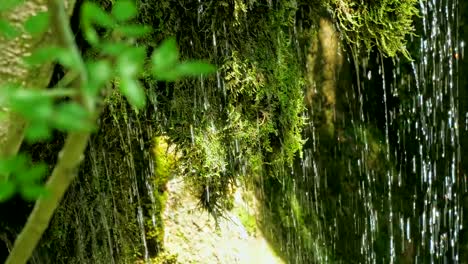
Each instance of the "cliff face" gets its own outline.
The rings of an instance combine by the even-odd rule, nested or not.
[[[139,0],[139,21],[147,24],[154,29],[153,35],[141,41],[152,49],[168,36],[176,36],[182,58],[205,59],[218,66],[219,71],[213,76],[182,80],[171,84],[147,79],[142,80],[147,90],[150,103],[146,110],[136,114],[118,95],[113,95],[108,101],[100,121],[100,130],[92,139],[77,180],[66,196],[35,256],[37,262],[54,263],[128,263],[157,255],[163,248],[161,237],[163,226],[154,220],[160,218],[165,189],[157,163],[152,155],[153,138],[162,135],[176,145],[181,155],[177,163],[178,173],[184,176],[203,208],[216,217],[233,205],[232,186],[241,179],[246,188],[254,190],[259,201],[259,226],[278,254],[291,263],[308,263],[312,260],[321,263],[353,259],[359,262],[375,252],[388,259],[387,231],[367,234],[369,248],[362,249],[360,244],[350,243],[369,229],[371,218],[367,206],[369,202],[381,201],[386,193],[386,174],[396,166],[385,158],[388,153],[384,145],[384,130],[379,122],[383,118],[381,105],[372,100],[382,96],[382,90],[362,86],[360,79],[365,70],[379,68],[378,62],[361,60],[361,55],[377,45],[387,56],[404,51],[404,37],[412,31],[408,21],[416,11],[408,7],[400,19],[394,19],[393,11],[407,7],[415,1],[370,1],[369,5],[346,1],[243,1],[215,1]],[[372,17],[383,12],[379,19],[390,19],[401,29],[392,33],[387,28],[367,23],[364,29],[354,27],[376,17]],[[386,219],[386,206],[377,207],[376,218]],[[37,155],[53,162],[55,148],[49,147],[50,154]],[[374,180],[370,186],[363,183],[369,174]],[[385,231],[385,220],[380,220],[381,228]],[[367,17],[365,10],[373,11]]]

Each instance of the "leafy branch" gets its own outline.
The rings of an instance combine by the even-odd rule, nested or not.
[[[46,184],[46,188],[50,194],[45,196],[43,194],[37,201],[32,212],[27,221],[24,228],[18,236],[15,242],[8,258],[6,264],[26,263],[33,252],[42,235],[47,228],[55,210],[58,206],[63,196],[75,177],[76,175],[76,169],[80,162],[90,136],[90,132],[75,132],[69,134],[67,138],[64,146],[60,153],[58,162]],[[87,82],[87,73],[73,37],[70,27],[68,18],[65,12],[63,1],[59,0],[49,0],[48,5],[49,10],[55,30],[59,36],[60,43],[62,47],[68,49],[73,55],[78,63],[78,68],[79,76],[77,85],[80,87]],[[80,101],[80,99],[75,100]]]
[[[30,125],[27,129],[26,139],[33,142],[47,139],[52,129],[58,129],[68,133],[64,146],[60,152],[58,161],[44,188],[36,184],[31,186],[26,183],[42,178],[46,170],[42,167],[13,167],[14,163],[28,164],[27,156],[13,156],[0,167],[0,174],[9,175],[6,182],[0,182],[0,201],[9,199],[18,189],[23,193],[25,187],[28,191],[23,197],[31,199],[38,198],[25,226],[16,240],[5,264],[19,264],[27,262],[48,225],[63,196],[74,179],[96,121],[100,113],[97,105],[101,99],[101,91],[106,88],[108,83],[115,79],[119,84],[118,89],[135,109],[142,109],[146,103],[145,91],[138,80],[142,74],[146,59],[146,47],[135,47],[132,43],[136,38],[144,36],[151,31],[148,27],[129,22],[137,16],[137,9],[131,1],[116,1],[109,15],[92,2],[85,2],[81,9],[81,19],[86,40],[100,53],[99,60],[85,61],[78,49],[71,30],[63,1],[59,0],[48,0],[47,12],[40,12],[28,20],[24,27],[31,34],[44,33],[50,26],[58,37],[58,45],[49,45],[37,50],[24,60],[32,67],[46,63],[59,63],[69,71],[54,89],[46,91],[35,89],[25,89],[15,84],[0,90],[4,99],[0,101],[0,105],[5,105],[27,120]],[[175,40],[172,38],[165,41],[153,53],[151,57],[152,75],[158,80],[173,81],[185,76],[196,76],[213,72],[215,68],[211,65],[200,61],[180,62]],[[101,39],[96,30],[96,26],[106,29],[119,40]],[[5,27],[0,27],[0,32],[8,32]],[[71,100],[56,102],[65,97]],[[27,175],[20,177],[13,177],[16,175]]]

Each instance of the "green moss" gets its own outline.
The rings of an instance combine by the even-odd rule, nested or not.
[[[282,1],[282,6],[268,10],[264,4],[242,1],[231,3],[221,2],[206,9],[198,27],[205,27],[212,23],[225,24],[229,33],[235,35],[226,42],[219,40],[220,45],[226,43],[231,47],[228,52],[213,51],[212,40],[193,33],[189,28],[177,27],[177,17],[184,17],[184,21],[197,18],[174,7],[178,5],[175,1],[164,1],[154,5],[166,11],[159,11],[165,18],[160,30],[169,35],[177,28],[179,37],[178,42],[180,46],[194,45],[194,49],[182,55],[189,57],[208,57],[219,65],[219,76],[205,77],[201,86],[200,80],[184,80],[176,83],[172,86],[156,90],[160,111],[171,117],[162,129],[182,150],[180,172],[189,178],[195,193],[200,199],[202,206],[215,215],[232,205],[231,187],[239,175],[252,175],[260,173],[265,162],[291,166],[295,156],[301,153],[302,143],[301,132],[305,122],[301,115],[305,108],[302,98],[304,85],[300,63],[289,29],[292,25],[297,7],[288,1]],[[259,37],[249,38],[244,37],[245,20],[253,20],[251,32]],[[159,84],[149,83],[148,86],[157,88]],[[222,39],[227,37],[218,32],[218,38]]]
[[[374,46],[385,55],[392,57],[399,53],[409,59],[411,58],[406,48],[406,39],[407,35],[414,34],[413,18],[418,15],[417,0],[385,0],[365,1],[343,0],[329,0],[329,8],[333,11],[334,17],[337,21],[344,37],[348,42],[354,45],[359,49],[364,48],[370,51]]]
[[[352,220],[352,202],[361,199],[356,196],[363,173],[360,166],[365,166],[381,178],[391,165],[386,162],[381,133],[366,124],[349,121],[360,115],[351,108],[359,102],[350,102],[343,94],[350,94],[350,82],[340,86],[335,80],[339,80],[343,58],[337,55],[341,47],[339,37],[325,39],[334,33],[335,21],[341,35],[353,49],[368,50],[375,47],[389,57],[401,53],[406,55],[405,38],[412,33],[411,19],[417,13],[414,0],[385,0],[363,1],[338,0],[294,1],[281,0],[268,4],[263,1],[218,1],[208,5],[194,1],[181,3],[175,0],[155,1],[141,1],[142,20],[156,27],[155,34],[146,40],[154,47],[166,36],[176,35],[182,57],[205,58],[219,66],[218,74],[195,80],[183,80],[170,85],[144,79],[145,84],[155,95],[159,120],[158,127],[172,142],[176,143],[182,154],[178,165],[181,174],[187,177],[202,206],[215,216],[232,205],[232,187],[238,178],[244,176],[250,184],[256,184],[262,206],[263,222],[259,225],[282,256],[294,262],[299,258],[304,262],[352,258],[360,259],[359,250],[346,243],[353,236],[346,227]],[[309,141],[308,149],[313,149],[320,175],[329,175],[327,179],[321,179],[315,199],[324,200],[322,205],[312,209],[310,196],[316,185],[289,172],[302,169],[297,167],[304,143],[303,132],[306,121],[303,116],[305,108],[304,89],[308,92],[308,105],[313,113],[309,121],[317,138]],[[342,240],[338,241],[326,227],[332,226],[337,213],[345,215],[338,223]],[[308,64],[307,51],[311,48],[314,58]],[[243,221],[250,226],[253,220],[246,215]],[[323,11],[327,6],[332,12],[332,18]],[[194,21],[189,28],[181,21]],[[204,12],[186,12],[200,7]],[[310,96],[311,91],[319,91]],[[365,210],[360,206],[355,210]],[[268,223],[268,218],[276,221]]]
[[[156,264],[176,264],[180,263],[178,260],[178,256],[173,254],[169,254],[169,253],[164,252],[160,254],[156,258],[151,260],[151,263]]]
[[[158,136],[153,139],[153,147],[154,167],[155,169],[153,181],[154,187],[153,194],[154,198],[154,202],[150,205],[152,209],[152,215],[151,219],[146,219],[145,225],[146,229],[146,236],[150,239],[155,239],[158,245],[162,248],[164,247],[164,225],[163,216],[168,196],[166,189],[166,185],[172,176],[175,169],[176,159],[176,154],[174,148],[170,148],[166,137]]]
[[[228,118],[229,128],[233,138],[237,142],[243,142],[244,157],[248,160],[257,160],[254,149],[261,150],[263,160],[268,159],[268,162],[291,165],[295,156],[301,152],[303,142],[301,136],[304,120],[301,115],[305,108],[303,100],[303,91],[304,83],[298,58],[294,55],[294,48],[290,45],[292,37],[285,33],[281,27],[282,20],[276,19],[284,16],[285,10],[281,9],[271,13],[270,19],[275,22],[266,29],[271,35],[258,39],[257,49],[253,53],[241,54],[234,51],[222,67],[226,82],[226,89],[231,92],[228,108]],[[267,48],[270,43],[269,38],[277,39],[272,49]],[[255,171],[259,168],[251,168]]]
[[[232,212],[237,216],[244,227],[248,234],[252,236],[256,236],[257,235],[259,230],[258,230],[256,217],[255,206],[252,199],[251,195],[244,191],[243,194],[243,203],[234,205],[233,211]]]
[[[162,192],[165,190],[165,186],[172,176],[173,175],[177,159],[174,146],[171,149],[167,137],[158,136],[154,138],[153,145],[153,152],[155,167],[155,175],[154,182],[159,191]]]

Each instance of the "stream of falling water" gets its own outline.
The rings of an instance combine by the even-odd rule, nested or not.
[[[410,50],[415,61],[406,63],[397,58],[391,63],[382,56],[362,58],[353,49],[352,56],[356,78],[356,94],[344,93],[348,101],[357,102],[356,112],[349,115],[355,134],[363,134],[364,144],[356,165],[365,176],[359,184],[356,198],[349,194],[347,199],[353,199],[357,203],[352,218],[354,222],[352,229],[360,239],[353,243],[359,243],[362,260],[358,263],[461,263],[459,241],[463,223],[463,208],[462,203],[466,182],[459,170],[460,162],[458,95],[458,53],[463,46],[458,37],[458,0],[420,0],[421,26],[418,37],[413,37],[411,41],[419,44],[419,50]],[[395,169],[389,169],[384,173],[385,181],[377,178],[378,172],[365,163],[372,154],[370,136],[364,128],[369,118],[366,114],[365,103],[368,90],[380,88],[373,86],[375,77],[379,79],[382,91],[381,102],[384,139],[380,142],[385,145],[385,162],[395,165]],[[320,136],[311,122],[308,137],[313,141],[309,148],[304,150],[304,158],[302,162],[302,176],[313,182],[311,209],[318,215],[323,216],[321,192],[324,187],[323,181],[331,177],[326,168],[320,168]],[[334,224],[330,235],[325,229],[320,235],[332,240],[332,255],[339,255],[338,250],[341,230]],[[373,60],[378,64],[378,69],[368,69],[367,65]],[[377,190],[379,181],[385,183],[384,194]],[[351,171],[352,161],[347,161],[349,169],[345,174],[356,177]],[[347,210],[342,205],[343,193],[339,195],[339,210]],[[358,203],[363,203],[364,212],[360,216]],[[336,214],[335,223],[340,221],[340,216]],[[326,255],[320,262],[328,262]],[[312,116],[316,114],[312,111],[308,114]]]
[[[412,38],[420,42],[419,53],[414,61],[410,63],[411,71],[404,70],[405,65],[398,59],[393,62],[393,69],[384,68],[384,59],[380,56],[378,73],[382,81],[383,96],[382,100],[385,116],[385,141],[388,161],[395,161],[399,166],[399,170],[388,170],[387,175],[387,205],[384,210],[388,211],[388,239],[389,263],[400,263],[404,257],[411,263],[459,263],[459,241],[460,231],[463,227],[462,210],[461,202],[464,180],[458,171],[460,161],[459,130],[457,64],[459,44],[457,32],[458,20],[458,2],[454,0],[429,0],[420,2],[422,28],[420,39]],[[412,189],[412,215],[403,212],[395,197],[402,191]],[[370,241],[363,240],[363,246],[368,263],[380,263],[379,256],[373,255]],[[368,209],[367,216],[372,223],[374,206],[371,199],[362,198],[372,204]],[[388,103],[388,96],[400,99],[400,105],[391,107]],[[366,225],[365,233],[383,232]],[[364,70],[364,74],[371,80],[372,72]],[[388,71],[392,71],[391,82],[386,80]],[[391,137],[389,130],[395,131],[396,138]],[[365,79],[360,85],[365,85]]]
[[[414,194],[418,200],[422,198],[423,210],[416,210],[415,215],[419,220],[417,226],[410,227],[401,216],[396,215],[397,223],[403,235],[406,228],[408,231],[407,241],[415,241],[414,263],[456,263],[460,262],[458,241],[462,223],[461,188],[463,179],[458,171],[460,160],[458,98],[458,83],[457,79],[458,67],[456,54],[459,48],[459,43],[457,31],[458,17],[458,0],[432,0],[419,2],[422,18],[422,34],[420,42],[420,58],[411,64],[413,70],[414,86],[396,82],[390,85],[390,89],[397,94],[399,90],[406,89],[411,91],[411,103],[401,110],[412,113],[413,121],[408,120],[398,129],[398,138],[402,139],[411,135],[406,141],[419,145],[417,153],[398,155],[407,157],[406,162],[412,163],[414,175],[419,179],[419,184],[415,187]],[[394,73],[394,80],[405,78],[397,63]],[[390,112],[393,119],[388,122],[397,122],[398,113]],[[405,150],[405,142],[399,141],[400,149]]]
[[[105,131],[111,130],[115,133],[96,135],[91,139],[84,164],[85,169],[80,175],[80,181],[76,181],[65,198],[66,208],[59,213],[66,215],[70,214],[74,221],[63,228],[62,232],[71,238],[76,248],[72,251],[64,254],[61,258],[66,263],[128,263],[129,256],[133,254],[140,254],[138,258],[147,262],[157,247],[147,235],[148,229],[157,225],[154,214],[155,210],[148,210],[150,205],[155,206],[154,190],[151,182],[155,172],[153,156],[146,150],[150,148],[148,141],[154,134],[151,124],[143,124],[134,112],[125,113],[124,108],[114,109],[115,105],[110,105],[111,119],[103,123],[101,129]],[[47,249],[36,253],[37,263],[57,263],[57,256],[47,256]],[[118,111],[120,115],[112,115]],[[143,113],[143,119],[148,115]]]
[[[348,120],[343,120],[352,126],[356,138],[350,140],[362,140],[362,146],[355,155],[356,159],[341,161],[348,167],[341,176],[334,175],[331,168],[324,167],[325,162],[320,160],[323,139],[312,122],[309,128],[310,147],[304,150],[300,172],[292,171],[292,177],[302,176],[292,184],[299,204],[310,206],[301,208],[307,214],[325,220],[326,224],[314,220],[309,224],[314,225],[312,252],[301,252],[304,241],[296,235],[301,231],[297,219],[292,223],[296,230],[288,234],[287,241],[281,250],[288,251],[287,247],[298,247],[293,263],[311,263],[311,255],[320,263],[334,262],[333,255],[345,256],[349,255],[363,257],[361,263],[459,263],[459,237],[463,222],[461,201],[463,180],[458,172],[460,157],[458,126],[459,122],[458,105],[457,58],[453,56],[460,46],[457,34],[458,0],[421,0],[420,4],[422,28],[420,37],[412,39],[420,44],[419,51],[414,51],[415,61],[408,65],[396,58],[390,66],[382,56],[374,58],[360,58],[354,50],[352,59],[357,80],[354,94],[347,91],[342,95],[357,105],[357,112],[351,112]],[[379,172],[369,164],[373,154],[372,134],[365,128],[369,118],[366,114],[365,101],[372,99],[367,98],[366,89],[382,89],[381,103],[384,127],[381,132],[384,136],[380,143],[384,146],[384,162],[395,164],[395,169],[388,168],[380,179]],[[224,79],[218,71],[216,78],[216,91],[210,89],[202,77],[195,86],[192,105],[194,109],[208,110],[217,104],[208,100],[216,93],[226,98]],[[349,178],[358,178],[355,171],[362,175],[355,189],[337,195],[332,208],[323,209],[331,204],[324,200],[329,178],[338,177],[337,181]],[[229,54],[231,47],[227,39],[226,24],[219,28],[211,27],[210,35],[215,58]],[[203,23],[204,13],[207,8],[205,1],[198,0],[197,25]],[[146,260],[148,255],[141,207],[138,206],[139,219]],[[340,241],[340,234],[350,231],[358,238],[354,241]],[[190,129],[193,145],[198,121],[194,116]],[[379,65],[378,69],[366,69],[372,59]],[[380,77],[382,87],[373,87],[371,81]],[[233,151],[238,152],[238,142],[230,142]],[[138,188],[134,186],[132,193],[139,200]],[[313,109],[308,113],[312,119],[317,114]],[[344,146],[339,143],[336,147],[338,154]],[[313,186],[310,190],[301,189],[302,185]],[[396,105],[390,101],[399,98],[401,103]],[[297,52],[300,57],[301,47],[296,46]],[[212,133],[216,132],[216,127],[212,125]],[[121,136],[122,141],[130,135]],[[344,158],[335,154],[336,159]],[[134,168],[130,160],[128,166]],[[342,263],[346,263],[347,259],[341,259]],[[410,212],[403,207],[410,207]],[[331,218],[329,211],[334,211]],[[328,248],[328,241],[333,241]],[[298,34],[295,27],[293,33]]]

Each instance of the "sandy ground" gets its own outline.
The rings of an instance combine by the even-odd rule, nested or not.
[[[168,189],[169,195],[166,209],[164,213],[165,229],[165,245],[166,251],[170,254],[177,254],[179,263],[228,264],[244,263],[267,264],[284,264],[275,254],[271,249],[265,239],[257,232],[254,234],[249,234],[241,222],[238,215],[232,212],[228,212],[227,217],[231,220],[223,219],[219,221],[219,228],[217,228],[214,220],[208,214],[197,209],[197,201],[184,187],[184,182],[179,178],[171,180],[168,184]],[[246,206],[236,192],[236,199],[235,206]]]

